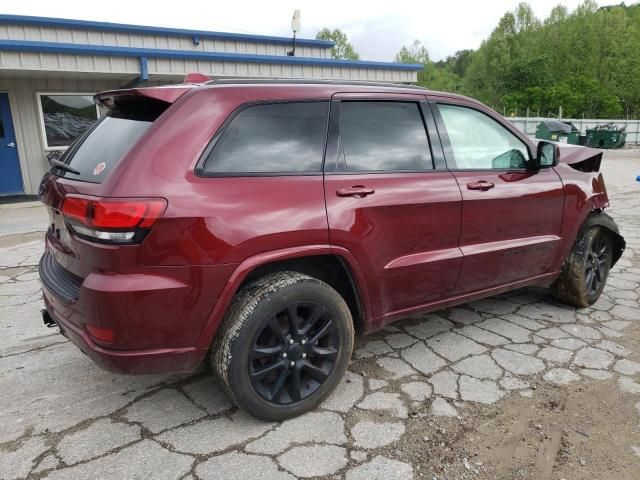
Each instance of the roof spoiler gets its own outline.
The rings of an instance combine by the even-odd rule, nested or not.
[[[94,102],[110,110],[115,104],[114,97],[125,96],[139,96],[164,102],[169,104],[173,103],[184,94],[192,89],[194,85],[173,85],[169,86],[163,86],[125,89],[105,91],[99,93],[94,96]]]
[[[94,96],[94,102],[110,110],[115,104],[114,98],[117,96],[140,96],[164,102],[169,104],[173,103],[184,94],[196,86],[209,82],[211,79],[206,75],[199,73],[187,73],[184,78],[183,83],[178,85],[174,85],[134,88],[104,91],[99,93]]]

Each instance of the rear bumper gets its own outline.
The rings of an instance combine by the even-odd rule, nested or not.
[[[56,309],[45,293],[44,298],[46,310],[42,317],[48,316],[60,329],[60,333],[68,339],[95,363],[105,370],[116,373],[129,374],[150,374],[188,372],[195,370],[201,362],[206,353],[195,348],[175,348],[140,350],[113,350],[97,345],[88,334],[78,327],[56,315]]]
[[[141,374],[186,372],[195,370],[206,355],[212,339],[203,337],[203,328],[209,317],[219,290],[228,277],[225,266],[158,267],[138,267],[135,273],[91,272],[84,278],[74,275],[56,261],[52,252],[47,249],[40,262],[40,274],[43,286],[43,295],[47,314],[60,328],[62,334],[66,337],[103,369],[119,373]]]

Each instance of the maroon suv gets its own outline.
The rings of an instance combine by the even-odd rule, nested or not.
[[[333,390],[348,366],[355,332],[367,333],[413,313],[439,309],[526,286],[550,286],[553,297],[580,308],[597,301],[610,269],[626,246],[613,221],[602,211],[609,205],[597,150],[532,141],[488,107],[466,97],[406,86],[285,81],[215,81],[206,83],[109,91],[95,97],[108,112],[66,151],[41,182],[40,198],[49,207],[50,223],[40,267],[46,310],[42,315],[101,367],[115,372],[134,373],[191,371],[208,359],[235,403],[260,419],[281,420],[314,408]]]

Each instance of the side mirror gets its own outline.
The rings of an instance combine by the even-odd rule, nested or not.
[[[558,157],[556,145],[552,143],[544,141],[540,141],[537,146],[537,153],[536,158],[534,162],[534,169],[549,168],[557,165],[558,161]]]

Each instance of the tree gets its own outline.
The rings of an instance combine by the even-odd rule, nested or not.
[[[556,6],[542,23],[535,17],[529,5],[522,3],[513,11],[505,13],[492,33],[470,57],[470,63],[461,75],[461,92],[476,97],[500,111],[504,109],[521,112],[529,108],[542,113],[555,112],[561,107],[565,116],[613,118],[622,115],[634,116],[640,113],[640,41],[640,5],[615,5],[600,8],[593,0],[585,0],[572,12],[561,6]],[[439,66],[446,67],[447,62],[438,62]]]
[[[359,60],[359,54],[355,51],[353,45],[349,42],[345,33],[338,29],[331,30],[326,27],[316,34],[316,39],[323,40],[333,41],[334,45],[330,51],[333,59]]]
[[[559,4],[552,9],[549,16],[545,21],[545,25],[555,24],[559,24],[567,19],[568,13],[567,7],[561,4]]]
[[[430,60],[428,52],[425,46],[420,41],[416,39],[409,47],[403,46],[395,58],[395,63],[416,64],[428,65]]]

